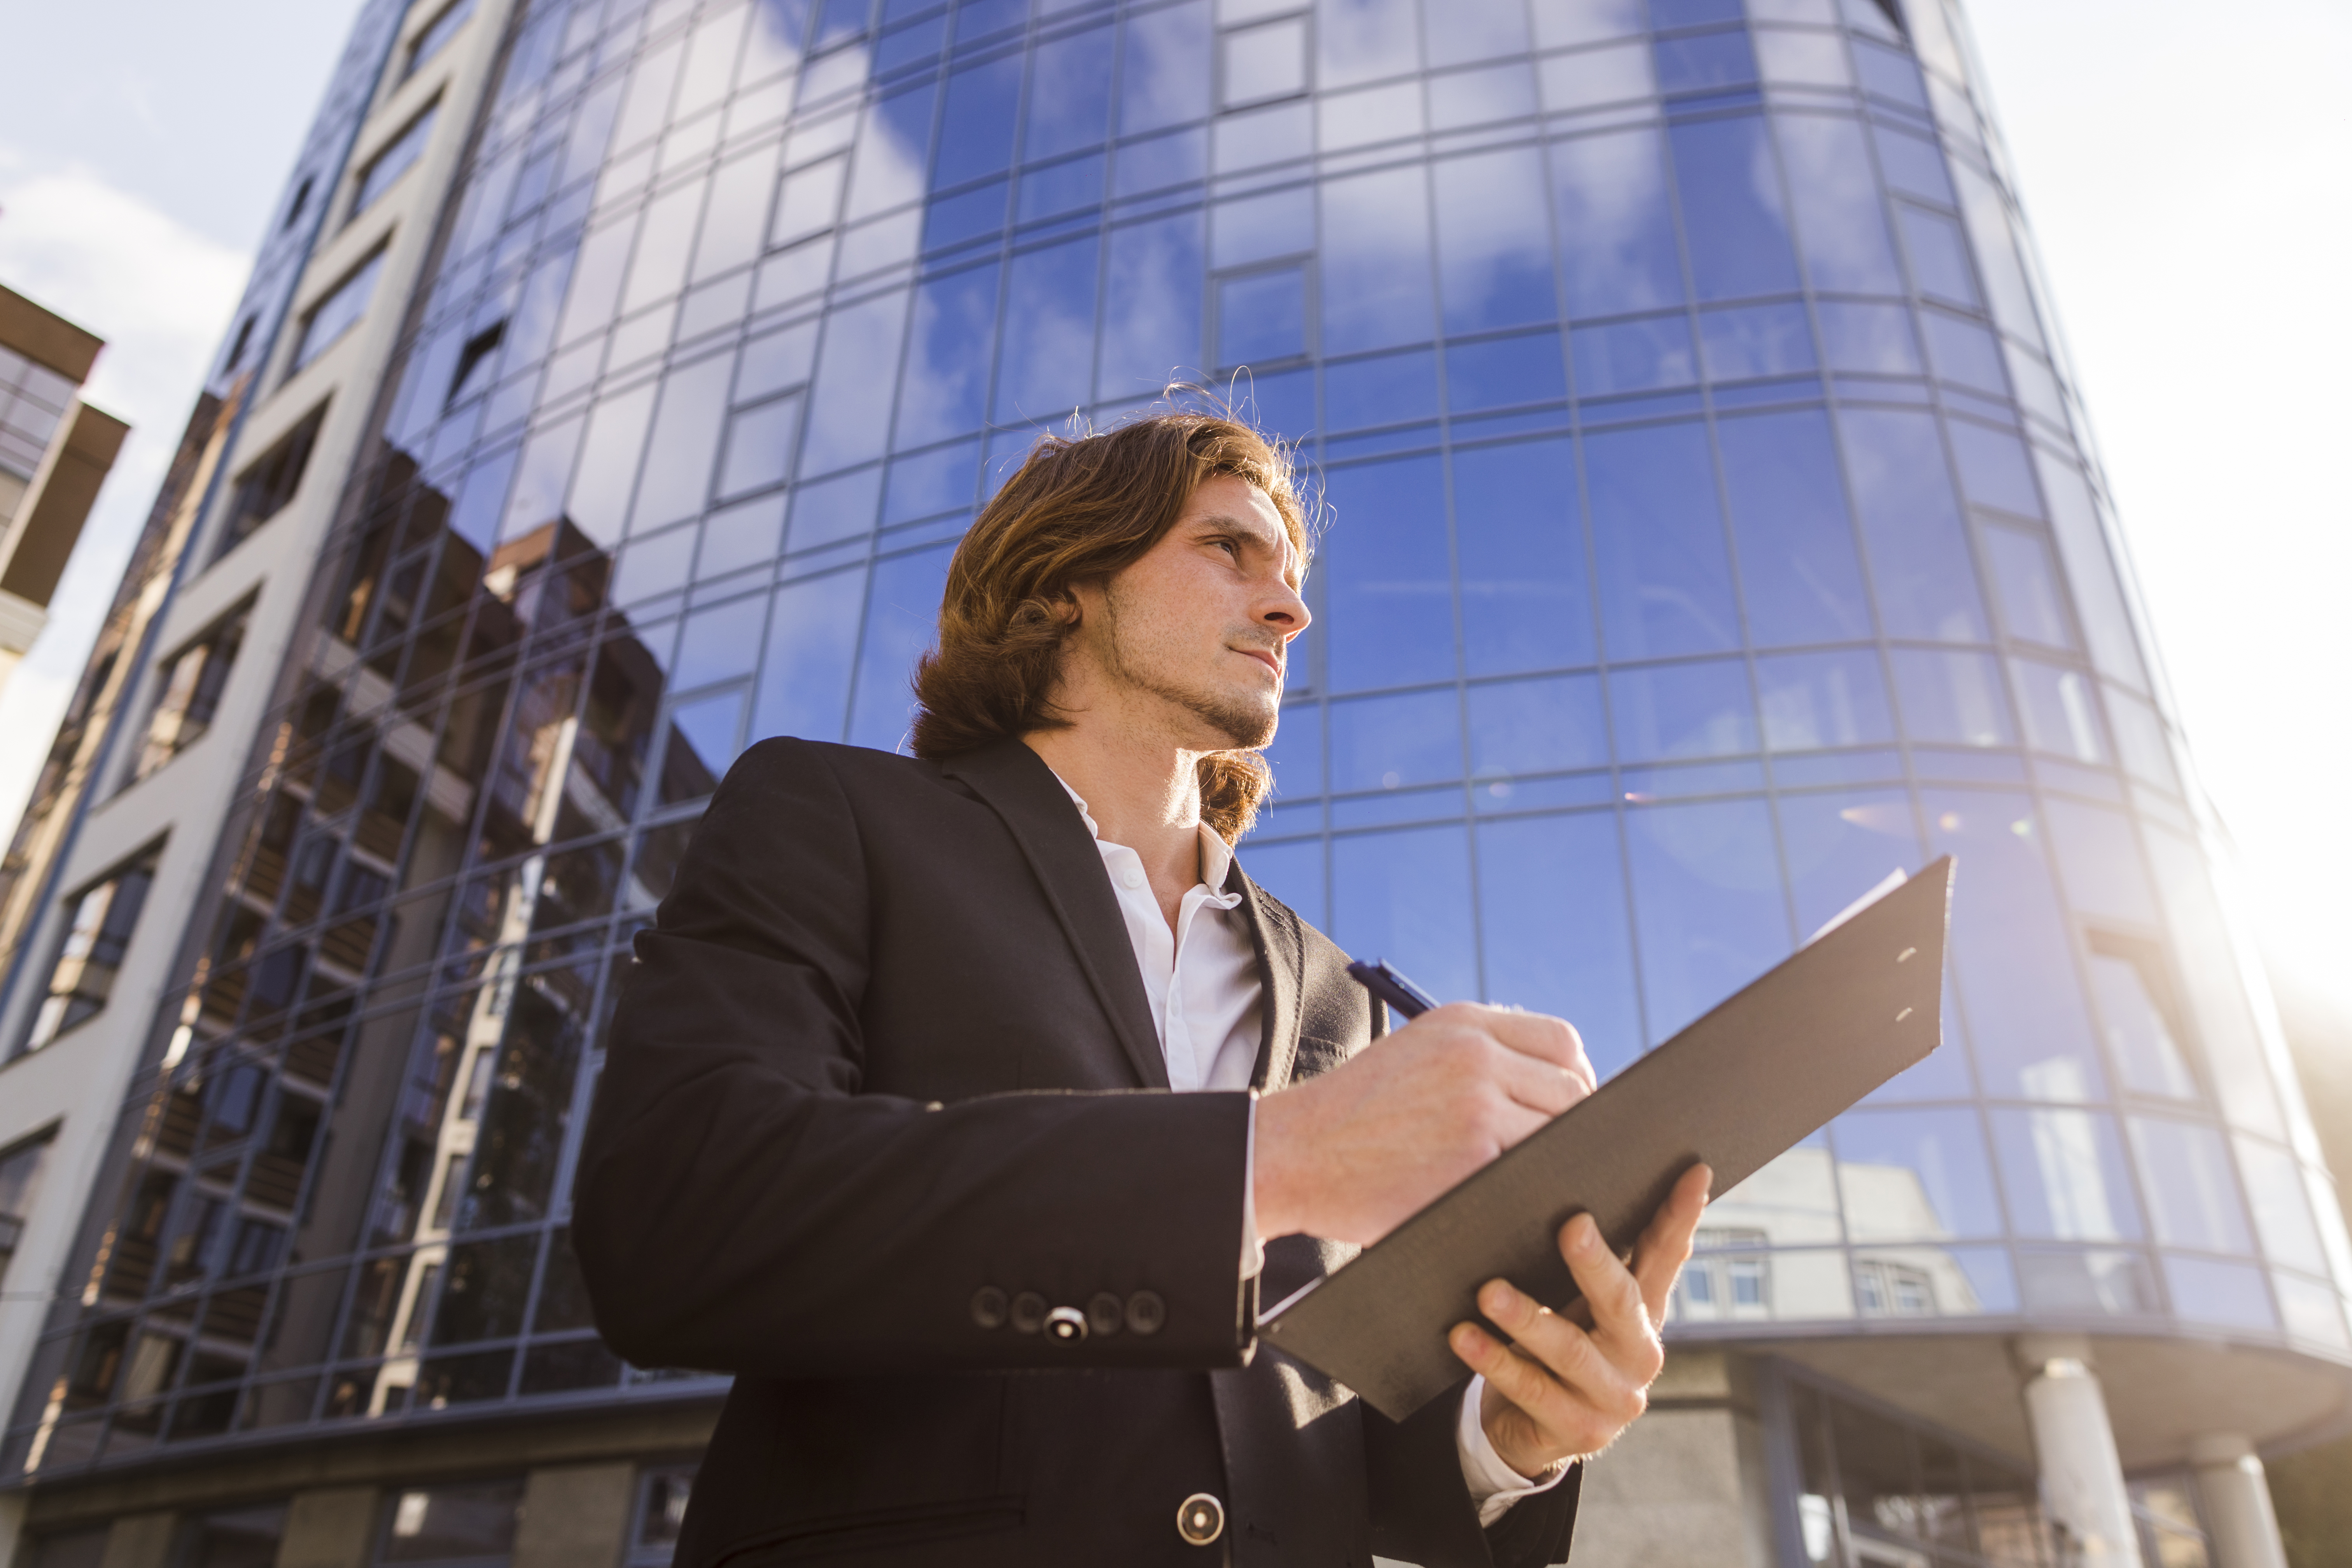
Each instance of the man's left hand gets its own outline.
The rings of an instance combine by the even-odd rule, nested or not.
[[[1596,1456],[1645,1410],[1649,1386],[1664,1366],[1659,1330],[1676,1274],[1691,1254],[1694,1235],[1707,1200],[1712,1172],[1698,1164],[1684,1173],[1635,1246],[1631,1268],[1611,1251],[1590,1215],[1576,1215],[1560,1229],[1558,1245],[1590,1310],[1590,1329],[1546,1308],[1502,1279],[1492,1280],[1479,1291],[1480,1310],[1514,1342],[1506,1346],[1480,1326],[1464,1322],[1453,1329],[1449,1342],[1461,1360],[1485,1377],[1481,1422],[1498,1456],[1521,1475],[1538,1478],[1562,1460]]]

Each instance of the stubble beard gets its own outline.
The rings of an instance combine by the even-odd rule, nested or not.
[[[1278,697],[1260,704],[1230,693],[1186,686],[1150,668],[1146,662],[1130,658],[1119,615],[1119,595],[1115,585],[1106,585],[1104,660],[1106,672],[1116,681],[1164,700],[1192,715],[1228,741],[1232,749],[1255,750],[1269,744],[1276,735],[1278,720]]]

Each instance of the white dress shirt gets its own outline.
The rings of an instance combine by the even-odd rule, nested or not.
[[[1262,1037],[1262,980],[1242,894],[1223,890],[1234,858],[1232,848],[1205,824],[1199,830],[1199,881],[1183,894],[1173,931],[1164,916],[1139,856],[1132,847],[1103,840],[1085,800],[1063,781],[1104,861],[1137,960],[1172,1090],[1249,1090]],[[1474,1377],[1464,1396],[1456,1428],[1458,1458],[1482,1525],[1490,1525],[1520,1499],[1549,1489],[1566,1477],[1566,1465],[1531,1483],[1499,1458],[1479,1416],[1484,1378]],[[1241,1270],[1245,1279],[1264,1266],[1254,1204],[1255,1100],[1247,1141]]]

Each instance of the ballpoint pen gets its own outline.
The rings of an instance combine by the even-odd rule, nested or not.
[[[1376,960],[1369,963],[1360,961],[1349,963],[1348,974],[1408,1022],[1438,1005],[1437,1002],[1383,961]]]

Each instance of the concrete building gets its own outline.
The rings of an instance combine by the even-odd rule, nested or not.
[[[2261,1458],[2352,1429],[2351,1247],[2263,984],[2210,877],[2212,841],[1952,0],[370,0],[44,793],[18,836],[1,906],[0,1150],[48,1150],[0,1310],[0,1499],[37,1564],[662,1563],[724,1383],[620,1362],[593,1335],[567,1241],[569,1177],[617,978],[715,779],[751,740],[784,732],[894,747],[953,541],[1039,426],[1149,406],[1172,374],[1227,385],[1315,463],[1334,510],[1250,870],[1349,948],[1388,955],[1431,989],[1564,1012],[1612,1072],[1759,971],[1891,868],[1961,858],[1944,1050],[1717,1205],[1676,1299],[1656,1408],[1590,1476],[1579,1563],[2268,1565],[2280,1561]]]
[[[0,687],[4,685],[46,623],[48,604],[99,491],[129,429],[122,422],[80,401],[77,395],[103,345],[102,340],[0,285]]]

